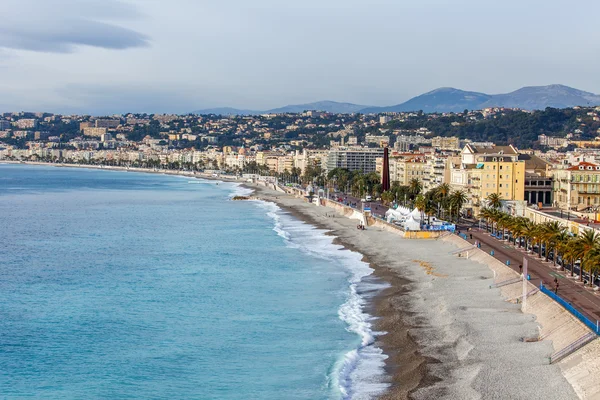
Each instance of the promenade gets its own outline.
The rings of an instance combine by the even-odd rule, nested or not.
[[[531,277],[531,282],[539,288],[541,281],[549,288],[554,289],[554,279],[558,279],[559,285],[558,294],[583,314],[593,321],[600,320],[600,294],[583,285],[578,279],[571,278],[569,270],[560,270],[558,265],[554,265],[552,261],[547,262],[539,258],[536,253],[528,253],[523,249],[516,248],[506,240],[500,240],[493,237],[486,231],[475,226],[471,227],[471,231],[466,230],[471,226],[461,225],[461,232],[466,234],[469,242],[474,244],[477,240],[481,245],[481,249],[489,254],[493,249],[495,258],[504,263],[508,260],[512,269],[519,272],[519,267],[525,257],[528,261],[528,273]]]

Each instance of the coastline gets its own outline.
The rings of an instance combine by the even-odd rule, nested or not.
[[[243,186],[255,191],[254,196],[266,201],[275,203],[284,211],[290,214],[297,219],[324,230],[328,231],[328,235],[333,237],[333,243],[341,245],[344,249],[358,253],[362,255],[362,261],[368,263],[373,270],[373,277],[379,281],[390,285],[376,293],[366,306],[368,313],[374,317],[373,325],[376,332],[386,332],[385,335],[377,336],[375,345],[383,350],[388,357],[385,368],[389,386],[388,390],[378,397],[383,400],[390,400],[409,399],[412,392],[417,389],[428,385],[438,380],[433,376],[427,375],[426,362],[438,362],[434,360],[429,360],[419,352],[419,346],[410,334],[411,326],[406,323],[406,312],[399,312],[394,305],[404,300],[409,294],[409,280],[401,277],[390,269],[378,264],[373,260],[373,256],[357,248],[340,230],[332,229],[331,220],[348,220],[344,217],[339,216],[322,219],[291,206],[279,197],[287,195],[257,185],[244,183]],[[332,215],[333,211],[329,210],[328,215]]]
[[[281,209],[310,224],[329,231],[335,242],[361,254],[374,270],[374,276],[390,284],[389,288],[383,290],[371,299],[370,314],[376,317],[373,330],[387,333],[376,337],[376,346],[380,347],[388,357],[386,365],[390,386],[380,399],[481,398],[529,398],[534,392],[541,397],[561,399],[577,398],[573,388],[561,373],[559,365],[547,365],[546,358],[553,351],[551,341],[545,340],[534,343],[523,343],[520,339],[538,334],[540,328],[535,315],[522,313],[519,306],[505,301],[500,290],[487,288],[496,277],[496,271],[488,263],[468,260],[451,255],[457,248],[454,244],[440,240],[408,240],[375,227],[362,231],[356,230],[356,222],[327,207],[317,207],[293,196],[240,180],[171,171],[67,165],[73,167],[175,175],[236,183],[253,190],[259,199],[276,203]],[[45,163],[30,163],[45,166],[58,166]]]
[[[366,312],[372,316],[373,331],[387,333],[376,337],[375,345],[380,348],[388,358],[385,362],[386,383],[390,385],[388,390],[378,398],[385,399],[409,399],[411,392],[429,383],[437,381],[435,377],[427,374],[426,366],[428,359],[420,354],[418,345],[410,333],[412,326],[407,325],[405,313],[398,310],[395,304],[403,302],[409,294],[409,280],[401,277],[390,269],[378,264],[368,252],[358,248],[344,233],[344,229],[338,230],[330,222],[335,221],[344,221],[354,226],[354,222],[340,216],[327,220],[318,215],[312,215],[305,210],[284,202],[282,196],[288,197],[292,201],[302,202],[286,194],[240,180],[209,176],[204,174],[183,171],[155,170],[151,169],[68,164],[54,164],[38,162],[17,162],[7,161],[6,164],[19,165],[28,165],[63,168],[79,168],[112,171],[160,174],[235,183],[253,191],[253,196],[259,197],[263,200],[277,204],[282,210],[297,219],[328,232],[327,234],[334,237],[333,243],[341,245],[346,249],[361,254],[364,262],[368,263],[373,270],[373,277],[378,281],[388,283],[389,287],[381,290],[372,297],[365,306]],[[326,206],[320,209],[327,210]]]
[[[256,185],[242,184],[256,190],[255,197],[261,200],[275,202],[283,209],[304,221],[330,231],[336,242],[348,249],[360,253],[373,269],[376,277],[389,283],[390,287],[380,292],[372,299],[371,312],[376,318],[375,330],[387,333],[377,337],[377,344],[388,357],[385,367],[390,379],[390,389],[378,398],[388,400],[446,398],[450,399],[501,398],[528,399],[534,393],[541,398],[558,399],[575,399],[580,397],[563,373],[560,365],[548,365],[547,357],[555,351],[551,340],[541,340],[530,344],[522,339],[540,334],[540,323],[535,314],[522,313],[520,305],[509,302],[501,289],[489,289],[497,277],[497,271],[485,261],[470,260],[455,255],[457,248],[453,240],[410,240],[372,225],[365,231],[356,230],[356,222],[327,207],[318,207],[293,196]]]

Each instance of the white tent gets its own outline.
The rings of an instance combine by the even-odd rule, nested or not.
[[[417,231],[421,229],[420,218],[417,220],[412,216],[412,213],[404,223],[404,229],[407,231]]]
[[[421,211],[418,210],[418,208],[415,208],[411,213],[412,218],[418,221],[422,220],[421,219]]]

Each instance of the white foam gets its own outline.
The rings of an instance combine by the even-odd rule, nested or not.
[[[359,294],[364,278],[372,274],[373,270],[368,264],[362,261],[362,255],[358,253],[349,251],[340,251],[343,246],[333,244],[333,237],[326,234],[325,230],[318,229],[313,226],[296,219],[287,214],[283,214],[281,210],[276,204],[262,201],[255,201],[257,205],[265,210],[274,222],[274,231],[285,240],[286,246],[298,249],[314,257],[338,263],[347,269],[350,274],[348,278],[349,286],[346,300],[340,307],[338,311],[339,318],[346,323],[348,331],[357,335],[360,339],[359,345],[340,356],[333,366],[327,379],[329,387],[338,392],[340,397],[344,399],[372,399],[383,393],[390,385],[384,381],[385,375],[384,369],[386,356],[381,349],[374,344],[376,336],[382,333],[374,332],[371,321],[373,317],[363,311],[367,300]],[[380,290],[387,285],[368,284],[369,289]]]
[[[226,186],[231,186],[232,191],[229,196],[229,198],[232,198],[236,196],[248,196],[254,193],[254,190],[250,188],[244,187],[243,187],[241,183],[225,182],[218,182],[221,184],[228,185]]]

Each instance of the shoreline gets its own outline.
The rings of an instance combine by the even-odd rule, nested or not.
[[[547,316],[523,313],[519,306],[507,301],[504,290],[487,288],[496,278],[497,268],[484,259],[474,261],[452,255],[460,245],[453,240],[410,240],[373,226],[364,231],[356,231],[356,222],[328,207],[317,207],[291,195],[241,180],[187,173],[125,168],[101,168],[94,166],[67,165],[71,167],[163,174],[235,183],[252,190],[258,199],[272,202],[302,221],[328,231],[336,243],[361,254],[374,271],[373,276],[391,285],[368,300],[369,314],[375,317],[373,330],[387,334],[377,336],[375,344],[388,356],[385,367],[390,386],[380,399],[483,398],[529,398],[534,393],[541,397],[563,399],[580,398],[583,391],[561,365],[547,365],[547,358],[556,348],[555,339],[524,343],[523,338],[538,335],[549,325]],[[45,163],[15,163],[11,164],[58,165]]]
[[[390,269],[376,263],[371,255],[357,248],[351,240],[345,239],[342,231],[338,232],[323,220],[302,212],[296,207],[285,204],[279,197],[288,195],[256,184],[252,184],[240,179],[232,179],[225,176],[214,177],[206,174],[183,171],[159,170],[152,169],[70,164],[57,164],[38,162],[19,162],[7,161],[6,164],[17,165],[30,165],[63,168],[77,168],[110,171],[146,173],[186,177],[233,183],[253,191],[252,196],[261,197],[261,200],[271,202],[279,206],[282,210],[297,219],[315,227],[327,231],[327,235],[334,237],[331,243],[341,245],[346,249],[360,254],[362,258],[373,270],[372,276],[379,281],[387,283],[389,287],[381,290],[368,300],[364,310],[373,318],[373,332],[386,332],[386,334],[376,336],[374,344],[381,349],[386,356],[384,371],[386,375],[384,382],[391,386],[378,398],[386,400],[409,399],[412,392],[436,380],[435,376],[427,375],[427,362],[437,362],[420,354],[418,345],[410,333],[412,326],[407,325],[405,316],[394,307],[395,303],[402,302],[409,293],[409,280],[401,277]],[[338,216],[339,220],[346,217]],[[328,210],[334,215],[334,210]]]
[[[284,211],[301,221],[326,231],[328,235],[333,237],[333,243],[341,245],[344,249],[361,254],[363,262],[367,263],[373,270],[373,277],[379,281],[386,283],[390,286],[377,292],[366,304],[367,311],[373,318],[373,331],[387,333],[377,336],[374,344],[388,357],[385,361],[386,382],[390,387],[377,398],[384,400],[410,399],[412,392],[436,382],[437,378],[427,373],[427,363],[435,363],[439,361],[423,356],[420,352],[419,346],[410,333],[413,326],[406,323],[406,313],[400,313],[394,304],[401,302],[409,295],[411,281],[400,276],[390,269],[376,263],[368,252],[362,251],[349,240],[345,239],[343,233],[332,228],[327,222],[316,218],[284,203],[279,197],[287,195],[258,185],[243,183],[242,186],[254,190],[254,195],[257,199],[275,203]],[[331,219],[346,219],[342,215]],[[328,214],[333,212],[330,208]]]

